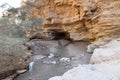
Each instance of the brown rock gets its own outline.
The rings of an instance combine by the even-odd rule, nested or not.
[[[40,10],[40,13],[39,13],[42,18],[44,18],[44,22],[43,29],[47,31],[52,30],[54,30],[59,31],[59,30],[67,32],[70,34],[70,38],[74,40],[97,40],[100,38],[114,38],[119,37],[120,33],[120,0],[91,0],[93,1],[88,0],[34,0],[33,3],[33,4],[37,6],[38,10]],[[38,2],[40,1],[40,3]]]

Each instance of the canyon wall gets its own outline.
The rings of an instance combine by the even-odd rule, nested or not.
[[[75,40],[90,40],[94,41],[100,39],[107,39],[118,38],[120,34],[120,0],[83,0],[31,0],[31,3],[33,3],[33,6],[34,10],[31,10],[32,14],[36,14],[36,9],[38,14],[40,18],[43,18],[43,32],[47,32],[50,30],[52,30],[60,32],[67,32],[69,35],[70,39]]]

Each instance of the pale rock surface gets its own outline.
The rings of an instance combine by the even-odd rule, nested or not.
[[[116,61],[101,63],[102,64],[95,64],[91,65],[93,64],[85,65],[79,65],[79,66],[72,69],[64,73],[63,76],[58,76],[48,79],[51,80],[120,80],[120,68],[119,70],[120,66],[120,60],[116,60]]]
[[[104,45],[98,47],[100,48],[96,48],[94,51],[92,56],[90,60],[90,63],[101,63],[102,62],[115,60],[120,59],[120,39],[115,39],[106,44]]]
[[[89,53],[93,53],[95,49],[100,47],[101,46],[105,45],[105,44],[109,43],[110,40],[106,40],[100,39],[98,40],[93,42],[87,46],[87,52]]]

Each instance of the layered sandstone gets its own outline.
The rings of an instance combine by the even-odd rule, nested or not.
[[[100,38],[112,38],[119,37],[120,33],[120,0],[83,0],[34,0],[30,1],[33,3],[35,9],[39,10],[39,16],[44,19],[43,31],[46,32],[49,30],[55,30],[59,32],[59,31],[68,32],[71,39],[76,40],[96,40]],[[34,11],[33,11],[34,13],[36,12]]]

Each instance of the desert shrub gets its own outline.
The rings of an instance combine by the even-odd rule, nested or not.
[[[17,60],[19,63],[19,59],[16,58],[18,58],[24,55],[25,55],[25,50],[23,49],[23,45],[22,45],[25,40],[24,35],[24,30],[22,26],[20,26],[18,25],[22,22],[21,21],[18,17],[19,16],[15,16],[17,15],[16,10],[15,13],[14,11],[12,15],[12,13],[8,15],[7,15],[0,19],[0,28],[2,28],[2,31],[0,33],[0,62],[1,60],[0,65],[1,65],[0,68],[3,66],[6,67],[5,65],[7,62],[7,65],[9,60],[11,62],[8,64],[17,65]],[[17,21],[19,22],[16,22]]]
[[[24,38],[12,38],[2,35],[0,37],[0,54],[6,54],[15,53],[13,54],[25,53],[23,49],[23,45],[22,45],[25,40]]]

